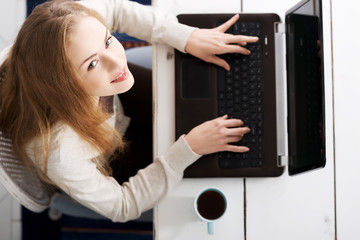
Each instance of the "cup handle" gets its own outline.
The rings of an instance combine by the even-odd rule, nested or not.
[[[213,235],[214,233],[214,222],[208,222],[207,225],[208,233],[209,235]]]

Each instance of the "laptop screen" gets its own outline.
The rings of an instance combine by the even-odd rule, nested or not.
[[[288,96],[289,152],[289,173],[290,175],[325,166],[325,134],[324,89],[323,58],[322,47],[323,43],[322,34],[322,19],[321,4],[320,0],[307,0],[301,2],[286,13],[286,29],[287,35],[286,39],[287,55],[287,74]]]

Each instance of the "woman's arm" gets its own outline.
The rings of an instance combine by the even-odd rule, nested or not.
[[[141,170],[127,182],[121,185],[113,178],[102,175],[92,160],[96,152],[92,151],[87,144],[82,141],[70,128],[65,128],[64,132],[60,133],[54,143],[54,148],[49,160],[47,176],[60,188],[79,203],[108,218],[115,222],[123,222],[135,219],[139,217],[141,213],[155,206],[173,187],[179,183],[182,178],[184,169],[198,159],[200,156],[193,152],[186,142],[184,137],[180,137],[163,156],[156,158],[152,164]]]
[[[83,1],[78,2],[87,7],[96,10],[106,21],[112,31],[124,32],[129,35],[152,43],[158,42],[167,44],[183,52],[185,51],[185,47],[190,35],[195,29],[192,27],[178,23],[177,18],[172,15],[164,13],[151,6],[142,5],[136,2],[125,0],[83,0]]]
[[[237,147],[228,143],[239,141],[249,130],[247,127],[242,127],[242,121],[223,116],[204,123],[196,127],[187,134],[180,137],[165,154],[156,158],[152,164],[141,170],[127,182],[121,185],[113,178],[102,175],[92,160],[98,154],[77,135],[70,127],[60,126],[53,137],[51,155],[48,161],[47,169],[47,176],[61,189],[81,204],[106,217],[115,222],[123,222],[137,218],[145,211],[153,207],[171,190],[182,180],[184,170],[198,159],[201,155],[226,150],[238,152],[243,152],[249,150],[245,147]],[[31,147],[40,144],[35,139],[29,146],[28,152],[31,157]]]
[[[212,63],[229,70],[230,66],[226,61],[216,56],[227,53],[239,53],[247,55],[251,53],[246,48],[246,44],[258,41],[258,37],[253,37],[238,35],[226,34],[225,31],[239,19],[239,15],[235,15],[226,22],[218,27],[211,29],[199,29],[178,23],[177,18],[172,15],[164,13],[151,6],[146,6],[126,0],[83,0],[80,3],[99,12],[107,22],[111,29],[126,33],[131,36],[154,43],[159,42],[167,44],[177,49],[182,52],[187,52],[207,62]]]

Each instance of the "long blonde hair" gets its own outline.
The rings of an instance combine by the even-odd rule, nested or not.
[[[96,160],[97,166],[104,175],[111,175],[111,169],[105,157],[124,144],[118,132],[104,122],[110,116],[102,111],[100,107],[95,105],[93,98],[82,89],[78,83],[81,79],[76,69],[70,61],[67,51],[67,41],[79,16],[91,16],[96,18],[106,26],[103,19],[95,12],[71,1],[55,0],[38,5],[25,21],[7,58],[0,68],[0,74],[5,74],[1,85],[0,96],[1,105],[0,126],[3,132],[7,133],[12,140],[15,153],[29,166],[32,162],[25,152],[25,145],[36,136],[42,138],[42,147],[38,150],[44,152],[45,159],[42,159],[45,168],[40,171],[38,163],[36,168],[44,180],[49,181],[46,177],[47,167],[47,162],[50,152],[50,135],[52,127],[60,121],[68,125],[78,133],[83,139],[89,143],[101,153],[100,157]]]

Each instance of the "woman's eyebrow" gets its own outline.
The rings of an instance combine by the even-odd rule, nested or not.
[[[80,64],[79,68],[81,68],[82,65],[92,58],[98,54],[96,53],[93,54],[87,58]],[[106,43],[109,32],[107,28],[105,28],[106,32],[105,31],[105,36],[104,43]]]

